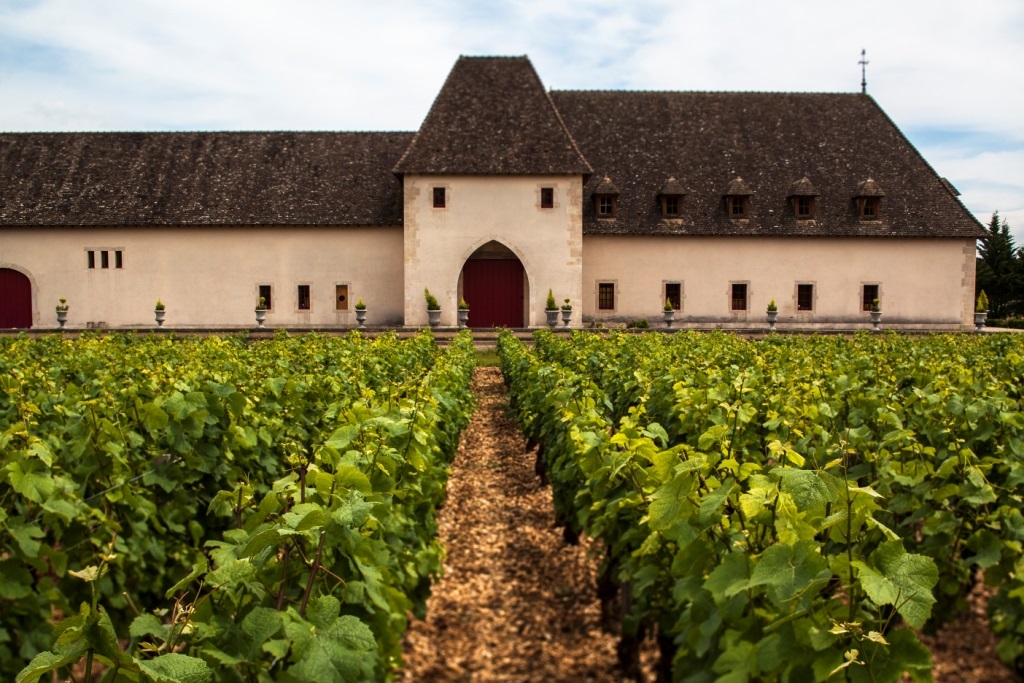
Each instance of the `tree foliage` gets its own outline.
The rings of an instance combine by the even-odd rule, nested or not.
[[[986,291],[990,302],[990,315],[995,318],[1003,318],[1024,313],[1024,254],[1015,244],[1007,222],[999,217],[998,212],[994,212],[979,245],[976,276],[976,292]]]

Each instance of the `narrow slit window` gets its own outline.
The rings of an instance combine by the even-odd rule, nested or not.
[[[87,263],[89,269],[95,269],[96,265],[95,250],[87,250]]]
[[[443,187],[433,187],[433,208],[446,208],[446,189]]]
[[[263,302],[267,310],[272,310],[272,285],[259,285],[258,290],[258,298],[263,300]]]
[[[747,311],[747,301],[748,289],[746,283],[733,283],[731,287],[731,311]]]
[[[109,268],[109,253],[107,250],[103,250],[100,252],[101,256],[101,266],[104,270]]]
[[[814,288],[814,284],[798,284],[797,289],[797,311],[813,311]]]
[[[115,269],[123,269],[123,253],[120,249],[114,252],[115,258]]]
[[[541,188],[541,208],[554,208],[554,189],[549,187]]]
[[[309,285],[298,285],[298,310],[310,310],[311,306],[310,287]]]
[[[615,310],[615,283],[603,282],[598,284],[598,306],[599,310]]]
[[[862,310],[865,312],[871,312],[874,301],[879,298],[879,285],[875,284],[864,284],[862,292]]]
[[[665,299],[669,302],[673,309],[677,311],[681,310],[681,283],[666,283],[665,288]]]

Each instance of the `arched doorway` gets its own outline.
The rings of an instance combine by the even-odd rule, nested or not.
[[[28,277],[21,273],[12,269],[0,268],[0,328],[30,328],[32,324],[32,298],[31,283]]]
[[[524,326],[526,299],[526,276],[522,263],[510,249],[492,240],[477,249],[464,264],[461,277],[461,295],[467,302],[470,308],[468,325],[472,328],[488,328],[499,327],[520,328]]]

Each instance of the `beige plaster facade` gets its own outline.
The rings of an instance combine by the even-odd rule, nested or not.
[[[221,227],[144,227],[5,228],[0,243],[0,268],[10,268],[27,275],[32,285],[33,327],[57,327],[54,308],[61,296],[69,299],[68,327],[130,327],[154,325],[154,303],[160,298],[166,306],[166,325],[176,327],[253,327],[260,285],[271,286],[271,308],[266,315],[269,326],[355,326],[354,304],[362,296],[368,308],[367,325],[402,325],[403,317],[402,227],[398,226],[352,227]],[[309,286],[309,309],[299,309],[298,286]],[[347,300],[340,305],[335,302],[338,286],[347,287]],[[88,251],[94,251],[94,268],[88,268]],[[116,267],[117,251],[121,251],[121,268]],[[107,252],[107,268],[102,263],[102,252]]]
[[[526,281],[524,287],[524,320],[527,326],[544,326],[546,294],[551,288],[560,303],[567,296],[578,311],[583,300],[582,180],[580,176],[467,176],[411,175],[404,176],[404,212],[405,324],[412,326],[427,325],[427,317],[423,292],[426,287],[437,297],[442,309],[441,326],[455,326],[457,301],[465,294],[460,289],[460,274],[466,261],[480,248],[494,241],[509,249],[523,265]],[[553,188],[554,207],[541,208],[541,188]],[[444,188],[446,200],[443,208],[433,207],[433,188]],[[573,324],[580,325],[578,314]]]
[[[767,305],[774,297],[779,311],[778,322],[837,328],[870,322],[862,306],[863,285],[877,285],[885,324],[953,327],[972,324],[975,240],[954,239],[733,237],[585,236],[583,243],[583,319],[596,321],[661,320],[666,283],[681,283],[682,307],[676,314],[677,323],[764,324]],[[747,311],[731,311],[732,283],[747,283]],[[797,293],[799,284],[813,285],[813,310],[797,310]],[[598,291],[601,282],[614,285],[614,309],[599,310]]]

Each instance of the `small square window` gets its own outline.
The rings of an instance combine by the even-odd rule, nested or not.
[[[665,298],[671,305],[673,309],[677,311],[681,310],[681,283],[676,282],[674,283],[665,283]]]
[[[678,196],[671,195],[662,197],[662,208],[663,216],[668,217],[677,217],[680,213],[680,199]]]
[[[267,310],[272,310],[272,285],[258,285],[258,300],[262,298]]]
[[[598,284],[598,310],[615,310],[615,287],[614,283],[606,282],[602,282]]]
[[[301,310],[310,310],[311,304],[310,285],[298,285],[297,299],[298,309]]]
[[[104,270],[109,268],[109,253],[107,250],[103,250],[100,252],[101,256],[101,266]]]
[[[748,198],[744,196],[734,196],[728,198],[727,206],[729,214],[731,218],[742,218],[746,217],[748,209]]]
[[[115,258],[115,269],[123,269],[123,253],[120,249],[114,252]]]
[[[96,265],[95,250],[87,250],[87,263],[89,269],[95,269]]]
[[[541,208],[554,208],[554,189],[549,187],[541,188]]]
[[[813,311],[814,288],[814,284],[797,284],[797,311]]]
[[[869,312],[872,310],[872,306],[875,300],[879,298],[879,284],[864,284],[862,291],[862,311]]]
[[[596,204],[597,214],[602,217],[609,217],[614,216],[615,210],[615,197],[610,195],[598,195]]]
[[[433,208],[446,208],[446,188],[442,187],[433,187]]]
[[[731,286],[731,311],[747,311],[747,304],[748,288],[746,283],[733,283]]]

